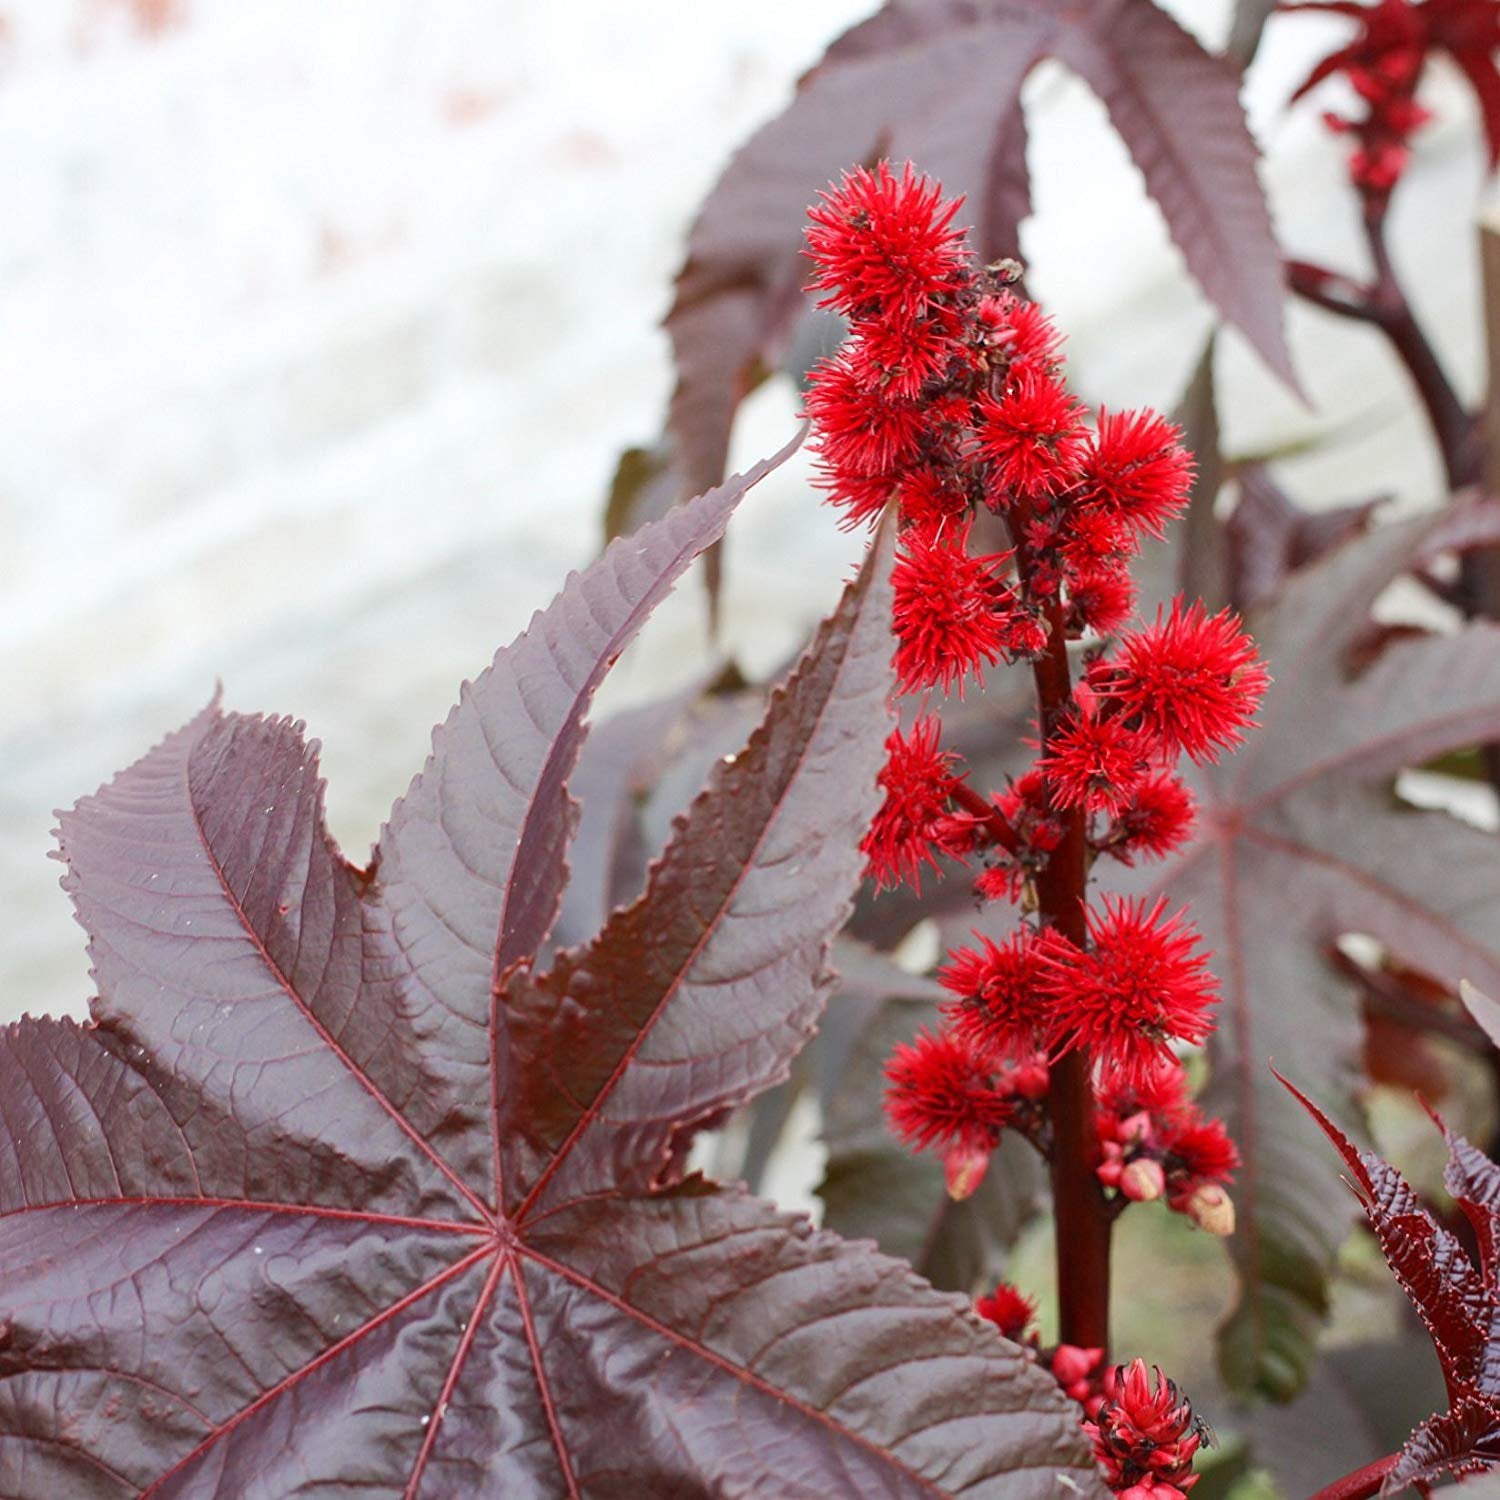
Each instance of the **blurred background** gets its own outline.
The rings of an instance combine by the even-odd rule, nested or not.
[[[26,1010],[82,1013],[90,990],[83,941],[49,860],[51,817],[198,710],[222,680],[228,706],[302,717],[322,743],[334,834],[360,861],[456,692],[599,545],[602,504],[619,450],[656,435],[671,377],[659,323],[692,213],[734,147],[777,110],[832,36],[873,9],[868,0],[773,0],[756,7],[488,0],[0,0],[0,910],[0,1021]],[[1209,317],[1098,103],[1050,64],[1028,82],[1037,213],[1024,232],[1032,286],[1071,337],[1073,383],[1088,402],[1172,405],[1199,354]],[[1231,335],[1219,351],[1231,453],[1278,448],[1304,500],[1390,495],[1412,507],[1437,500],[1439,469],[1399,375],[1375,336],[1298,307],[1291,328],[1311,407],[1271,381]],[[1473,208],[1483,171],[1469,96],[1444,75],[1391,231],[1419,307],[1467,397],[1481,382]],[[856,550],[792,464],[750,497],[732,531],[722,649],[754,672],[779,661],[835,595]],[[1247,86],[1281,237],[1292,253],[1360,269],[1354,202],[1315,106],[1284,113],[1285,98],[1340,25],[1309,18],[1270,29]],[[607,687],[606,707],[664,691],[709,663],[701,587],[686,583]],[[794,427],[795,393],[774,383],[749,402],[735,439],[739,467],[782,443]],[[1166,6],[1213,47],[1228,23],[1222,0],[1173,0]]]
[[[755,7],[601,0],[0,0],[0,970],[0,1022],[26,1011],[83,1014],[90,991],[84,943],[50,861],[52,810],[88,792],[198,710],[221,682],[229,707],[295,715],[321,740],[333,833],[360,862],[457,691],[600,546],[603,504],[620,450],[656,437],[672,379],[661,319],[692,213],[735,147],[788,101],[795,79],[872,0],[767,0]],[[1173,406],[1200,355],[1211,318],[1100,107],[1081,85],[1050,64],[1027,83],[1036,213],[1023,232],[1030,285],[1070,337],[1072,384],[1089,404]],[[1231,333],[1217,348],[1228,452],[1269,453],[1305,505],[1388,496],[1403,509],[1435,504],[1444,490],[1436,457],[1400,374],[1375,334],[1299,306],[1288,311],[1307,403],[1274,382]],[[684,583],[606,685],[603,712],[673,689],[728,654],[754,675],[779,663],[832,601],[863,542],[840,533],[795,460],[750,496],[731,529],[723,633],[710,645],[700,580]],[[1475,215],[1484,169],[1470,95],[1438,63],[1428,100],[1437,112],[1395,203],[1390,238],[1420,314],[1467,400],[1483,383]],[[1328,96],[1287,114],[1286,97],[1341,31],[1336,19],[1272,23],[1246,85],[1280,238],[1289,253],[1364,272],[1343,150],[1317,122]],[[1121,1250],[1123,1347],[1145,1347],[1187,1379],[1211,1382],[1208,1334],[1230,1292],[1218,1248],[1168,1215],[1143,1216]],[[735,438],[737,468],[780,446],[795,428],[796,393],[773,381],[746,403]],[[1394,1315],[1384,1268],[1361,1263],[1344,1280],[1333,1342],[1381,1334]],[[1331,1423],[1349,1423],[1327,1373],[1276,1434],[1318,1452]],[[812,1119],[768,1184],[786,1202],[808,1207],[819,1164]],[[1228,0],[1162,0],[1212,48],[1226,33]],[[1048,1247],[1037,1237],[1022,1245],[1015,1279],[1045,1288]],[[1172,1266],[1172,1325],[1159,1307],[1162,1264]]]

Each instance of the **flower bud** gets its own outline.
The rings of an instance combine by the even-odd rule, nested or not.
[[[1065,1388],[1085,1379],[1101,1364],[1103,1352],[1100,1348],[1086,1348],[1064,1343],[1058,1346],[1052,1357],[1052,1369],[1055,1377]]]
[[[1164,1172],[1160,1163],[1152,1158],[1142,1157],[1130,1162],[1122,1171],[1119,1186],[1124,1196],[1134,1201],[1146,1202],[1155,1200],[1163,1196],[1166,1185]]]
[[[1193,1223],[1216,1237],[1227,1237],[1234,1232],[1236,1216],[1233,1201],[1223,1187],[1214,1183],[1206,1183],[1196,1189],[1187,1202],[1184,1211]]]
[[[977,1190],[985,1175],[990,1159],[990,1152],[982,1148],[961,1144],[951,1147],[944,1156],[945,1181],[949,1197],[957,1203],[968,1198]]]

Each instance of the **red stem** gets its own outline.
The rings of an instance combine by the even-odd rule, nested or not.
[[[1398,1460],[1399,1454],[1393,1453],[1348,1474],[1319,1490],[1308,1500],[1368,1500],[1379,1492],[1386,1477]]]
[[[1051,1176],[1053,1189],[1061,1342],[1108,1351],[1109,1324],[1111,1211],[1095,1174],[1094,1100],[1091,1062],[1087,1049],[1076,1047],[1054,1061],[1049,1070],[1048,1105],[1052,1128]],[[1085,817],[1081,809],[1067,816],[1062,838],[1036,879],[1040,921],[1081,947],[1086,940],[1085,892],[1088,870]],[[1062,610],[1055,605],[1048,611],[1050,630],[1047,652],[1033,664],[1044,740],[1051,736],[1072,695]]]
[[[998,808],[965,783],[960,783],[950,795],[964,810],[972,815],[985,830],[994,842],[1014,855],[1020,853],[1022,844],[1018,835]]]

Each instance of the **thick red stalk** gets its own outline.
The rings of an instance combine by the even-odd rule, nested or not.
[[[1111,1214],[1095,1173],[1094,1100],[1089,1053],[1077,1046],[1053,1062],[1049,1070],[1048,1102],[1053,1134],[1051,1166],[1061,1342],[1108,1350]],[[1043,923],[1081,947],[1086,940],[1085,901],[1088,861],[1084,810],[1078,809],[1067,815],[1063,836],[1037,878],[1038,913]],[[1054,606],[1049,612],[1050,635],[1047,651],[1033,664],[1044,742],[1051,736],[1072,692],[1062,612]]]
[[[1378,1494],[1387,1475],[1397,1462],[1399,1455],[1393,1453],[1348,1474],[1319,1490],[1308,1500],[1366,1500]]]

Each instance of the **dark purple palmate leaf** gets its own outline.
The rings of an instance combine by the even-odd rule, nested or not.
[[[1362,1151],[1305,1095],[1278,1073],[1276,1077],[1317,1123],[1342,1156],[1355,1190],[1387,1261],[1431,1337],[1448,1388],[1449,1408],[1415,1429],[1384,1482],[1382,1492],[1389,1495],[1418,1482],[1429,1482],[1448,1472],[1500,1464],[1500,1283],[1492,1256],[1495,1207],[1500,1169],[1468,1142],[1442,1128],[1451,1153],[1445,1183],[1480,1234],[1483,1267],[1476,1267],[1457,1238],[1437,1223],[1396,1169],[1373,1152]]]
[[[1108,882],[1189,905],[1212,958],[1222,997],[1210,1050],[1209,1107],[1224,1118],[1246,1161],[1234,1189],[1240,1229],[1228,1244],[1241,1278],[1241,1298],[1221,1337],[1225,1368],[1233,1383],[1285,1400],[1298,1389],[1315,1354],[1333,1260],[1353,1218],[1336,1210],[1335,1172],[1299,1139],[1297,1107],[1266,1071],[1267,1060],[1295,1058],[1333,1119],[1345,1129],[1355,1120],[1363,1026],[1359,988],[1328,961],[1339,937],[1366,933],[1398,959],[1453,986],[1464,977],[1500,989],[1500,935],[1492,916],[1500,896],[1500,840],[1444,812],[1411,808],[1394,795],[1397,775],[1446,753],[1500,737],[1500,629],[1488,622],[1470,622],[1451,635],[1407,635],[1368,650],[1373,602],[1447,524],[1425,520],[1376,529],[1290,576],[1272,606],[1249,620],[1274,678],[1253,733],[1238,753],[1192,774],[1201,812],[1197,837],[1181,854],[1135,873],[1109,871]]]
[[[699,212],[667,322],[679,376],[667,421],[682,479],[691,489],[715,482],[722,473],[734,411],[765,370],[777,367],[806,304],[800,292],[808,267],[798,250],[809,197],[846,167],[880,156],[910,160],[966,200],[964,215],[986,260],[1019,253],[1018,225],[1031,211],[1020,90],[1035,63],[1052,56],[1079,74],[1100,97],[1142,173],[1190,270],[1226,319],[1237,325],[1272,368],[1292,380],[1283,327],[1281,263],[1256,170],[1257,152],[1238,99],[1239,75],[1227,61],[1210,55],[1152,0],[1105,0],[1089,6],[1051,0],[892,0],[833,42],[784,112],[761,129],[734,157]]]
[[[1044,1495],[1058,1482],[1093,1485],[1074,1415],[1046,1378],[904,1267],[680,1170],[694,1128],[785,1073],[820,1004],[827,942],[847,910],[889,715],[888,549],[865,567],[740,756],[720,766],[676,829],[640,900],[541,976],[529,969],[555,910],[573,814],[564,786],[597,678],[673,575],[718,534],[745,480],[626,541],[579,578],[462,698],[366,871],[348,865],[325,834],[314,754],[291,723],[207,711],[61,821],[69,887],[88,931],[98,990],[91,1025],[25,1018],[0,1039],[0,1493],[26,1500],[198,1497],[375,1496]]]

